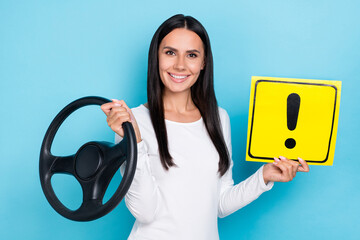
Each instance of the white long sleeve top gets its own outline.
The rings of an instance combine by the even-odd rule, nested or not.
[[[224,138],[230,154],[231,165],[228,171],[221,178],[218,172],[219,155],[208,134],[202,118],[197,121],[189,123],[182,123],[165,120],[167,130],[169,151],[174,161],[177,166],[165,170],[160,161],[156,136],[151,123],[149,110],[143,105],[132,109],[140,129],[142,140],[138,145],[138,160],[134,179],[125,197],[125,204],[136,219],[128,240],[219,240],[217,218],[226,216],[238,210],[256,199],[264,192],[272,188],[273,183],[264,184],[262,167],[250,177],[235,186],[232,177],[233,162],[231,158],[232,153],[230,123],[229,117],[225,109],[219,108],[219,112]],[[121,141],[120,137],[116,134],[116,142]]]

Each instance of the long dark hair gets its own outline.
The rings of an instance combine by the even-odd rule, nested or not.
[[[200,112],[209,135],[220,157],[218,173],[219,172],[222,177],[228,169],[230,164],[229,155],[224,139],[221,128],[217,102],[215,95],[213,83],[213,60],[209,37],[205,29],[199,21],[192,17],[179,14],[173,16],[165,21],[157,30],[154,35],[151,42],[149,51],[148,62],[147,92],[150,115],[158,143],[160,159],[163,166],[167,171],[171,167],[176,165],[173,160],[169,152],[167,134],[164,116],[163,93],[164,86],[159,75],[158,48],[163,38],[173,30],[179,28],[184,28],[194,32],[200,37],[204,45],[205,55],[205,65],[194,85],[191,88],[191,96],[194,103]]]

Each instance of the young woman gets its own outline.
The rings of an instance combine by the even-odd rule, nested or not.
[[[301,159],[297,162],[282,157],[276,158],[274,163],[264,165],[248,179],[234,186],[232,171],[230,121],[227,112],[217,105],[213,85],[213,63],[210,43],[206,30],[197,20],[189,16],[175,15],[164,22],[157,30],[150,45],[148,67],[148,103],[130,110],[123,100],[118,100],[102,105],[102,109],[107,116],[107,123],[115,133],[117,143],[123,136],[122,123],[128,121],[133,124],[138,144],[138,162],[134,179],[125,199],[126,205],[136,219],[129,239],[134,240],[214,240],[218,238],[217,218],[229,215],[256,199],[264,192],[271,189],[274,181],[291,181],[298,171],[309,171],[307,163]]]

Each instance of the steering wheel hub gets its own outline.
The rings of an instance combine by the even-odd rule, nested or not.
[[[87,180],[94,176],[94,175],[98,170],[100,166],[102,161],[103,155],[100,149],[100,148],[93,144],[87,144],[82,147],[79,150],[75,157],[75,170],[78,177],[84,180]]]

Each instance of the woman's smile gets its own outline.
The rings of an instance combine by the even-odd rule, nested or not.
[[[183,74],[177,74],[168,72],[168,74],[173,81],[177,83],[181,83],[185,81],[189,78],[190,74],[185,75]]]

